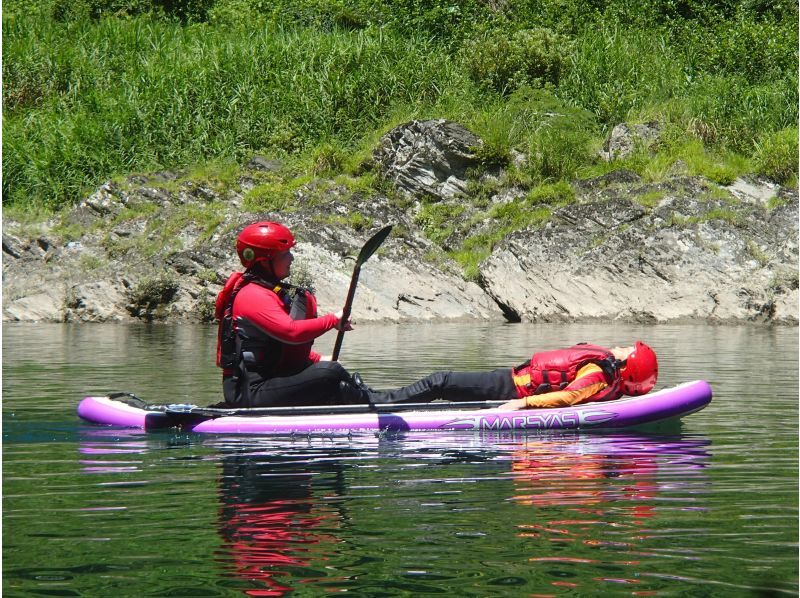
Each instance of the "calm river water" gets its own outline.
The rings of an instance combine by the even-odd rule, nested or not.
[[[346,336],[341,361],[375,387],[390,387],[440,369],[487,369],[520,363],[535,349],[549,349],[587,339],[604,345],[646,338],[660,354],[660,387],[700,378],[710,381],[716,393],[710,407],[685,419],[682,430],[671,435],[558,433],[468,433],[270,437],[202,436],[176,432],[148,433],[101,428],[78,421],[74,409],[83,395],[124,389],[150,401],[209,403],[219,401],[219,374],[212,365],[216,331],[201,326],[3,325],[3,595],[8,596],[313,596],[345,591],[358,596],[769,596],[798,594],[798,328],[594,325],[463,325],[363,326]],[[329,354],[333,335],[316,347]]]

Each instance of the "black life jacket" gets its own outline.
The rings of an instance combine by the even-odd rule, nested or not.
[[[215,315],[219,321],[217,353],[217,365],[223,369],[223,394],[227,404],[245,406],[249,404],[249,385],[268,379],[274,375],[274,369],[281,359],[283,344],[243,317],[233,320],[233,304],[240,290],[249,283],[255,283],[274,292],[280,297],[293,319],[298,320],[317,316],[309,313],[309,291],[293,285],[267,281],[248,271],[244,273],[238,272],[232,274],[217,297]],[[281,372],[289,375],[294,372]]]

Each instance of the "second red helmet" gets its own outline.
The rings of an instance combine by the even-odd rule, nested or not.
[[[625,366],[621,369],[622,387],[624,394],[631,396],[638,396],[648,393],[654,388],[658,375],[658,364],[655,352],[647,345],[637,340],[633,351],[626,360]]]
[[[241,262],[247,269],[260,261],[271,260],[275,254],[291,249],[296,242],[290,230],[279,223],[266,221],[262,221],[247,225],[237,237],[236,248]]]

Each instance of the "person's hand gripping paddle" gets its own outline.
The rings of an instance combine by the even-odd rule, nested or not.
[[[346,322],[350,316],[356,288],[360,272],[361,266],[371,257],[384,241],[391,232],[393,225],[388,225],[377,232],[366,242],[360,251],[355,263],[345,304],[342,313],[341,321]],[[337,362],[344,336],[344,329],[340,329],[337,335],[333,352],[331,359]]]

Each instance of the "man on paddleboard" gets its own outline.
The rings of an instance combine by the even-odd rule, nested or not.
[[[515,368],[504,368],[486,372],[438,372],[400,389],[384,392],[370,391],[370,401],[376,404],[432,401],[436,399],[466,401],[507,400],[499,409],[512,410],[532,408],[564,407],[589,402],[615,400],[623,395],[636,396],[646,394],[655,386],[658,373],[657,359],[653,349],[638,340],[634,346],[607,348],[583,343],[564,349],[536,353],[526,362]]]
[[[296,242],[289,229],[279,223],[263,221],[252,224],[244,228],[237,238],[237,252],[245,271],[232,273],[216,300],[215,316],[219,321],[217,365],[223,369],[223,391],[226,405],[241,407],[289,406],[334,403],[366,402],[364,395],[347,371],[337,362],[323,360],[320,355],[312,350],[314,339],[331,330],[352,330],[350,320],[342,318],[342,312],[318,316],[315,296],[308,290],[283,282],[289,276],[293,259],[291,251]]]

